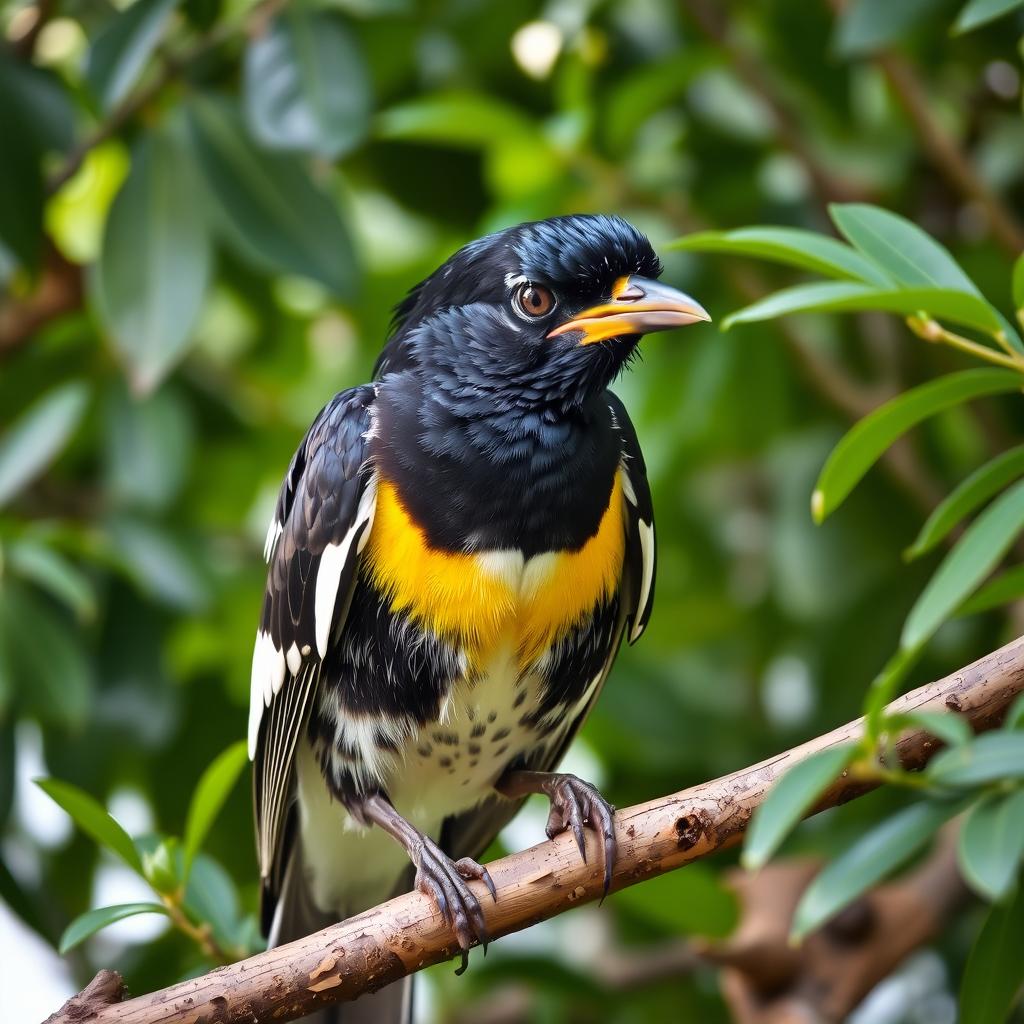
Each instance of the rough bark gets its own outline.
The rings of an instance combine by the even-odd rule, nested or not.
[[[300,1018],[323,1006],[347,1000],[453,956],[458,951],[452,935],[427,897],[413,892],[300,940],[157,992],[98,1008],[91,1020],[97,1024],[220,1024],[282,1022]],[[863,723],[857,720],[765,761],[716,780],[616,812],[619,852],[612,887],[619,890],[739,842],[753,812],[779,777],[811,753],[860,737]],[[601,896],[602,868],[593,834],[588,836],[589,864],[582,864],[572,836],[564,835],[488,865],[499,894],[495,904],[477,884],[491,936],[498,938]],[[950,676],[912,691],[889,705],[893,713],[946,710],[963,714],[977,732],[995,726],[1024,686],[1024,639],[1019,639]],[[922,768],[941,745],[932,735],[910,730],[895,746],[895,757],[909,770]],[[844,773],[828,790],[814,811],[841,804],[864,793],[873,786]],[[48,1024],[68,1024],[77,1019],[61,1011]]]

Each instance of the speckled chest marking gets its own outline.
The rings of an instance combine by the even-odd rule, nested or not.
[[[389,598],[391,611],[407,615],[414,622],[466,653],[470,669],[480,670],[503,644],[511,642],[520,670],[525,670],[619,588],[626,540],[621,473],[615,474],[608,503],[597,530],[578,550],[549,552],[527,559],[516,549],[463,553],[430,547],[421,528],[411,519],[391,481],[381,480],[378,489],[375,521],[365,554],[370,577],[377,588]]]

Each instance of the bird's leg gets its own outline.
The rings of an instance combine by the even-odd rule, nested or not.
[[[468,857],[453,862],[432,839],[407,822],[383,794],[374,794],[361,799],[357,812],[364,821],[378,825],[402,845],[416,869],[415,887],[435,902],[444,920],[455,932],[462,954],[462,964],[456,973],[464,971],[468,961],[468,949],[477,941],[486,949],[489,939],[480,902],[465,882],[470,879],[482,880],[496,902],[496,889],[487,869]]]
[[[594,786],[570,774],[521,770],[512,770],[505,773],[494,786],[500,794],[513,799],[542,792],[552,803],[545,832],[549,838],[567,830],[572,830],[583,861],[588,862],[583,828],[587,826],[596,832],[603,842],[604,868],[604,897],[609,891],[616,854],[616,839],[613,819],[614,809],[601,795]]]

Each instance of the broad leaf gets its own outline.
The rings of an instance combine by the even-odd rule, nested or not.
[[[1012,481],[1024,476],[1024,445],[1005,452],[994,458],[968,476],[933,510],[905,555],[910,559],[916,558],[935,547],[963,519],[973,512]]]
[[[1024,779],[1024,732],[1000,730],[981,735],[971,744],[946,750],[934,758],[925,772],[930,782],[938,786],[957,788],[971,788],[998,781]]]
[[[90,580],[62,554],[53,548],[28,538],[16,541],[7,548],[5,556],[10,570],[23,579],[31,581],[68,606],[83,620],[91,619],[96,613],[96,597]]]
[[[851,247],[832,237],[814,232],[793,228],[756,226],[727,232],[707,231],[688,235],[671,243],[669,247],[687,251],[733,253],[771,260],[831,277],[871,283],[884,287],[893,283],[876,266]]]
[[[483,94],[464,92],[448,92],[429,96],[400,105],[384,112],[377,118],[376,131],[380,137],[431,142],[472,149],[490,148],[497,140],[519,135],[528,137],[538,135],[535,123],[516,107]]]
[[[895,279],[911,287],[945,288],[980,296],[978,289],[943,246],[912,222],[890,211],[866,204],[833,204],[829,210],[837,227],[851,244]]]
[[[1000,562],[1024,527],[1024,480],[1002,494],[972,523],[944,559],[915,603],[906,620],[901,637],[901,645],[908,649],[917,647],[927,640],[979,585]]]
[[[5,95],[0,105],[0,137],[3,141],[3,155],[0,161],[0,240],[21,265],[31,272],[35,271],[41,249],[43,214],[45,196],[36,129],[33,125],[32,114]]]
[[[881,287],[859,283],[844,281],[840,282],[815,282],[790,287],[769,295],[730,315],[723,322],[723,330],[737,323],[756,322],[800,312],[820,311],[843,312],[866,310],[877,310],[912,316],[922,312],[985,332],[999,331],[1002,325],[994,309],[982,298],[965,292],[939,287]]]
[[[903,864],[922,848],[943,824],[962,809],[960,801],[925,801],[907,808],[875,827],[820,872],[805,891],[795,912],[792,932],[795,939],[800,939],[823,924],[836,913]]]
[[[129,867],[141,875],[142,871],[141,859],[133,841],[115,819],[91,796],[71,783],[51,778],[35,780],[37,785],[71,816],[78,826],[96,841],[121,857]]]
[[[266,30],[250,42],[245,55],[245,111],[253,137],[267,147],[313,152],[332,159],[352,149],[365,135],[369,127],[370,95],[367,73],[360,48],[344,20],[331,12],[293,4],[272,20]]]
[[[68,150],[73,143],[75,127],[75,111],[67,87],[61,78],[51,70],[40,68],[19,58],[7,47],[0,45],[0,95],[4,96],[7,104],[21,112],[25,129],[34,137],[38,152]],[[10,145],[10,137],[4,136],[6,143]]]
[[[79,423],[85,410],[88,394],[84,383],[72,382],[47,393],[26,411],[0,438],[0,507],[6,504],[24,488],[43,472],[66,444]]]
[[[830,455],[819,477],[812,500],[812,513],[819,524],[836,509],[879,457],[901,436],[914,426],[937,413],[974,398],[1018,390],[1021,386],[1021,376],[1010,370],[979,368],[950,374],[907,391],[886,403],[858,422],[840,441]]]
[[[1024,0],[970,0],[967,4],[962,8],[953,27],[953,33],[958,34],[967,32],[1013,11],[1024,7]]]
[[[118,905],[90,910],[75,918],[62,934],[59,945],[59,953],[63,955],[103,928],[130,917],[148,913],[167,914],[166,908],[160,904],[143,902]]]
[[[297,157],[260,151],[247,136],[239,110],[226,100],[198,96],[189,104],[189,120],[195,147],[224,237],[243,258],[265,269],[301,275],[320,281],[339,295],[352,293],[356,274],[355,255],[348,231],[339,216],[334,200],[314,185],[302,161]]]
[[[1024,853],[1024,790],[1019,789],[1014,792],[1003,794],[992,794],[973,807],[961,827],[958,844],[958,861],[965,879],[984,897],[993,901],[1001,900],[1009,893],[1017,877]]]
[[[862,0],[853,0],[842,9],[837,24],[835,46],[840,55],[847,57],[862,56],[873,53],[903,38],[909,30],[937,8],[942,0]]]
[[[907,729],[920,729],[943,741],[947,746],[954,747],[969,743],[974,735],[966,718],[953,712],[935,712],[919,711],[889,716],[886,720],[886,727],[891,733]]]
[[[246,744],[244,740],[235,743],[220,754],[209,766],[203,774],[192,797],[187,818],[184,837],[184,874],[187,879],[194,858],[201,847],[210,828],[247,762]]]
[[[94,282],[98,309],[138,393],[150,391],[161,381],[186,351],[210,278],[211,250],[202,207],[196,200],[196,182],[190,161],[179,141],[167,131],[146,132],[135,151],[130,174],[110,211]]]
[[[962,980],[959,1001],[959,1024],[993,1024],[1006,1021],[1024,981],[1024,958],[1021,954],[1020,938],[1024,933],[1024,885],[1020,885],[1011,901],[991,908],[970,953]]]
[[[822,794],[857,754],[856,744],[840,744],[815,753],[790,769],[773,785],[764,802],[755,812],[745,840],[742,860],[745,867],[755,870],[767,862],[789,833],[811,808]]]
[[[1007,605],[1024,596],[1024,564],[1012,568],[996,576],[981,587],[957,608],[957,615],[961,616],[977,614]]]
[[[85,79],[105,110],[109,111],[125,97],[138,78],[162,37],[169,16],[176,4],[176,0],[138,0],[123,10],[114,14],[98,33],[89,52]]]

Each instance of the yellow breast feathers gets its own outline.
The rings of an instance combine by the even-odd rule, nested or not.
[[[557,551],[539,555],[525,561],[518,550],[454,553],[430,547],[423,530],[410,517],[391,482],[379,481],[375,517],[365,556],[371,581],[389,598],[392,611],[408,613],[418,624],[465,651],[473,664],[482,664],[499,642],[511,637],[523,666],[532,663],[574,626],[583,621],[599,601],[612,595],[620,583],[624,556],[625,526],[622,484],[618,473],[597,532],[577,551]]]

